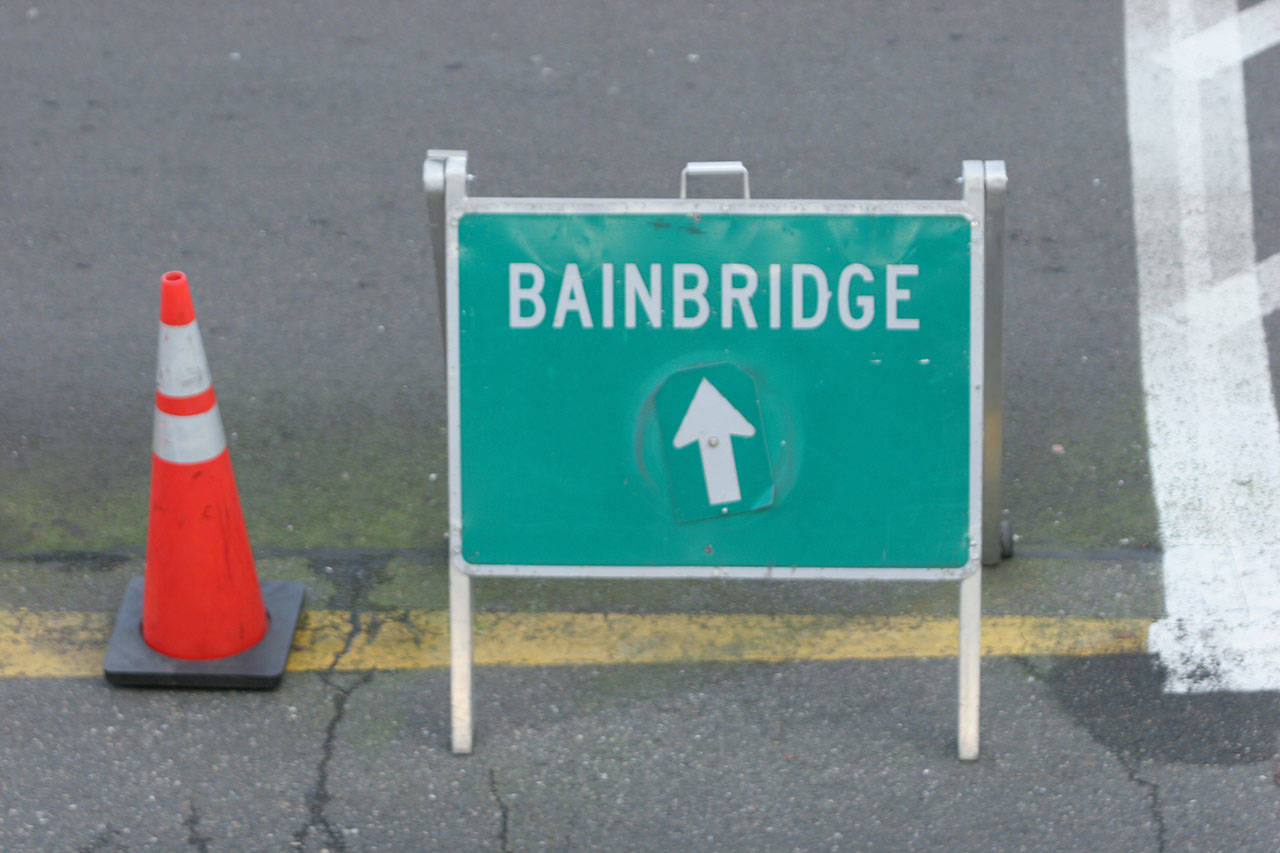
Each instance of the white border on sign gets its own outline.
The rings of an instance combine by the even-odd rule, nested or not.
[[[447,354],[449,473],[449,566],[469,576],[639,579],[691,579],[704,578],[826,580],[956,581],[981,572],[984,398],[985,247],[984,182],[980,167],[975,175],[965,175],[963,200],[894,200],[648,199],[581,199],[482,197],[445,198]],[[869,216],[873,215],[962,216],[970,220],[970,339],[969,554],[965,566],[923,567],[687,566],[635,566],[472,564],[463,557],[461,507],[459,309],[459,224],[462,216],[473,213],[688,215],[692,214]]]

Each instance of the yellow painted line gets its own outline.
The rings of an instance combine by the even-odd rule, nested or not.
[[[111,629],[111,616],[99,613],[59,612],[0,611],[0,677],[35,677],[82,676],[102,673],[102,660]]]
[[[479,665],[542,666],[718,662],[762,662],[951,657],[956,655],[957,620],[895,616],[878,618],[805,615],[480,613],[475,616],[475,662]],[[337,670],[409,670],[448,666],[448,614],[444,610],[362,614],[353,637],[352,615],[344,611],[305,611],[297,632],[287,669],[294,672],[328,670],[338,657]],[[67,677],[100,675],[114,614],[0,609],[0,677]],[[1144,654],[1150,619],[1065,618],[991,616],[983,619],[983,651],[987,656]]]

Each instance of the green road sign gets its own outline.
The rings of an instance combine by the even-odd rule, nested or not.
[[[456,220],[457,264],[449,333],[457,419],[452,419],[456,539],[468,571],[500,573],[506,568],[589,567],[954,568],[971,563],[980,395],[981,367],[975,368],[973,308],[974,228],[959,203],[901,213],[808,211],[802,202],[726,213],[677,203],[623,212],[532,208],[510,199],[488,210],[478,199]]]
[[[636,578],[693,577],[959,581],[957,751],[962,760],[978,757],[982,568],[985,520],[998,522],[1001,399],[1000,338],[1005,172],[1002,161],[964,161],[960,201],[814,201],[749,199],[747,169],[738,161],[687,163],[678,200],[468,198],[466,152],[431,148],[423,169],[445,326],[448,382],[451,714],[453,751],[472,751],[472,574]],[[686,200],[687,180],[710,176],[741,177],[742,199]]]

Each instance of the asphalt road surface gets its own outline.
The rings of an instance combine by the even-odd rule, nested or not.
[[[1279,660],[1257,632],[1276,610],[1274,435],[1280,235],[1279,0],[1234,4],[1133,0],[1066,8],[1056,3],[432,3],[16,3],[0,9],[0,841],[3,849],[652,850],[1274,850],[1280,837]],[[756,198],[956,198],[963,159],[1005,159],[1009,173],[1005,309],[1004,504],[1018,536],[1016,556],[983,577],[992,648],[983,665],[982,758],[955,760],[955,664],[945,651],[903,644],[879,656],[855,644],[829,656],[779,641],[778,619],[828,618],[858,625],[945,624],[955,616],[954,584],[478,580],[475,607],[495,620],[609,614],[684,626],[725,615],[742,635],[646,660],[626,648],[577,664],[532,635],[498,648],[476,674],[476,752],[450,754],[448,681],[435,621],[447,606],[445,374],[421,169],[427,148],[466,148],[476,195],[672,197],[685,161],[742,159]],[[125,583],[143,569],[159,276],[173,268],[189,275],[261,576],[306,580],[308,612],[292,669],[279,691],[262,694],[116,690],[96,672]],[[1211,602],[1224,586],[1243,598],[1197,623],[1184,602]],[[1221,328],[1225,310],[1253,332],[1249,349]]]

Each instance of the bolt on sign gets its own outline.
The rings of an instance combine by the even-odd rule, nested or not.
[[[480,198],[465,195],[465,159],[444,151],[426,166],[443,284],[449,385],[451,566],[461,583],[470,575],[626,577],[723,577],[957,580],[975,577],[980,567],[984,412],[984,165],[967,162],[964,199],[956,201],[872,202],[744,200],[628,200]]]

